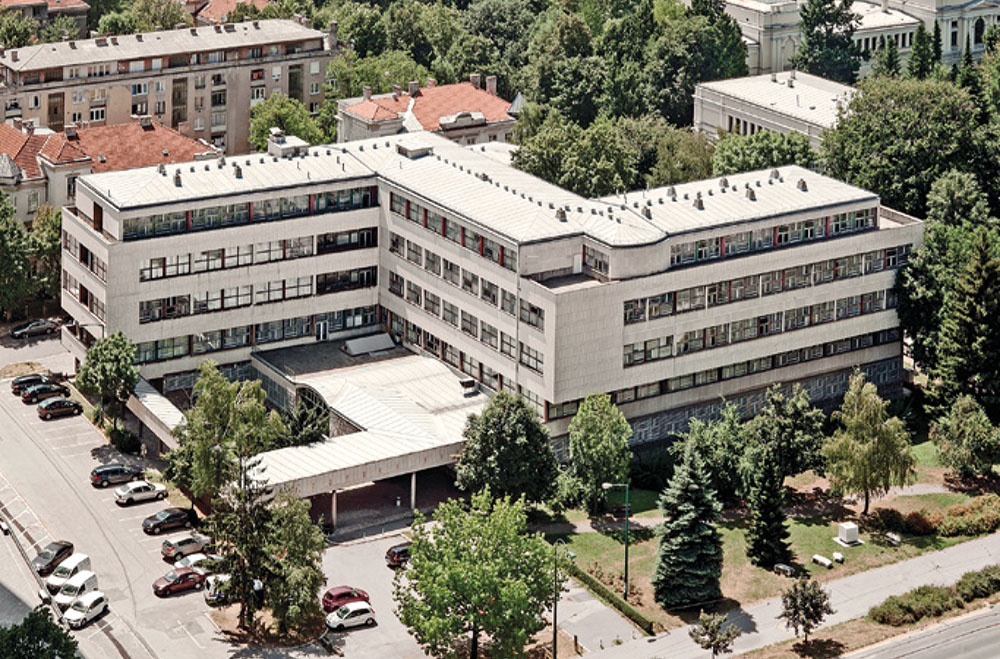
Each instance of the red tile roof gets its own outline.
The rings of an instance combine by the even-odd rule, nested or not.
[[[511,119],[507,113],[511,103],[482,89],[475,87],[469,82],[427,87],[421,87],[414,97],[411,112],[425,130],[434,131],[440,129],[440,118],[462,112],[482,112],[487,122],[507,121]],[[369,121],[376,121],[395,118],[410,109],[411,96],[407,93],[401,93],[394,98],[392,94],[375,96],[367,101],[362,100],[343,109]]]
[[[66,164],[88,158],[93,159],[92,172],[116,171],[159,164],[169,164],[193,160],[196,155],[214,151],[211,147],[197,140],[187,137],[168,127],[155,122],[145,128],[137,122],[132,123],[78,129],[76,138],[68,138],[64,132],[50,135],[42,150],[41,156],[56,164]]]
[[[215,23],[222,23],[230,13],[234,11],[237,5],[245,3],[251,4],[259,10],[263,10],[270,2],[270,0],[210,0],[197,14],[198,18],[206,20]]]
[[[43,147],[48,136],[42,135],[28,135],[8,124],[0,124],[0,153],[7,154],[23,172],[25,179],[40,178],[41,172],[35,157]]]

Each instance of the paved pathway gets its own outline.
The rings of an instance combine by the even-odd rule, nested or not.
[[[1000,532],[989,536],[886,566],[825,583],[824,587],[829,591],[835,613],[827,618],[824,627],[863,616],[869,609],[889,596],[900,594],[917,586],[926,584],[951,585],[965,572],[1000,562]],[[776,617],[781,611],[780,598],[772,598],[730,612],[729,619],[743,628],[745,633],[735,643],[735,652],[741,653],[790,639],[795,636]],[[688,626],[655,637],[640,639],[600,652],[598,656],[610,659],[703,659],[705,651],[697,647],[688,635]]]
[[[589,652],[612,647],[616,644],[642,638],[644,634],[613,608],[608,606],[593,596],[575,580],[570,579],[559,601],[558,616],[558,626],[570,636],[576,636],[580,644]]]

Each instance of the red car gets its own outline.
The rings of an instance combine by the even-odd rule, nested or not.
[[[178,567],[154,582],[153,587],[154,594],[161,597],[174,593],[190,590],[202,590],[206,577],[205,573],[195,568]]]
[[[348,603],[355,602],[362,602],[369,603],[369,595],[365,591],[348,586],[337,586],[329,589],[322,597],[322,606],[325,612],[333,612]]]

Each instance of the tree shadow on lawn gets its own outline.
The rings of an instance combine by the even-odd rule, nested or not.
[[[609,538],[620,544],[625,544],[625,521],[613,518],[605,517],[591,519],[591,526],[596,532]],[[635,520],[629,520],[628,540],[632,544],[648,541],[655,536],[655,527],[642,524]]]
[[[799,641],[792,646],[792,650],[800,657],[806,657],[812,659],[831,659],[842,656],[846,648],[845,644],[834,639],[813,639],[806,643]]]
[[[996,493],[1000,492],[1000,478],[996,473],[985,476],[961,476],[950,471],[944,478],[944,485],[950,490],[966,494],[972,496],[976,496],[988,493]]]
[[[747,611],[743,609],[740,602],[731,598],[725,597],[709,606],[694,606],[681,609],[667,609],[668,614],[679,617],[686,624],[696,624],[702,612],[720,613],[726,614],[728,623],[733,624],[742,629],[744,633],[756,633],[759,627],[756,620]]]

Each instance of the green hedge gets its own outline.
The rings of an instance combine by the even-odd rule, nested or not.
[[[977,571],[966,572],[953,587],[931,586],[921,586],[898,596],[893,596],[869,610],[869,617],[876,622],[892,626],[900,626],[913,623],[927,617],[936,617],[955,609],[963,608],[966,604],[978,599],[988,597],[1000,592],[1000,565],[992,565]]]
[[[604,584],[571,561],[568,564],[570,573],[585,584],[594,594],[604,601],[617,609],[642,629],[646,634],[651,635],[655,633],[653,627],[654,623],[641,612],[623,599]]]

